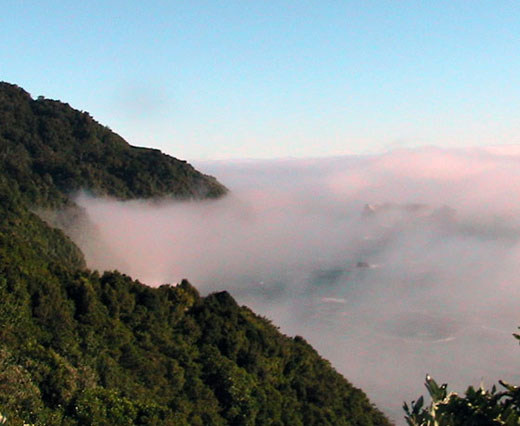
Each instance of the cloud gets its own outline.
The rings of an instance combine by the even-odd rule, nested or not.
[[[402,420],[401,403],[424,394],[422,381],[427,373],[461,391],[469,384],[493,383],[500,378],[519,383],[517,342],[510,336],[520,324],[518,309],[520,298],[520,160],[518,149],[478,149],[452,150],[429,148],[417,150],[403,149],[376,156],[352,156],[315,160],[288,160],[200,163],[198,168],[215,175],[233,191],[225,198],[217,201],[148,203],[144,201],[119,202],[82,196],[77,199],[99,231],[95,237],[77,239],[91,268],[119,269],[152,286],[187,278],[204,293],[225,289],[260,314],[270,317],[286,334],[301,334],[351,382],[362,388],[398,422]]]

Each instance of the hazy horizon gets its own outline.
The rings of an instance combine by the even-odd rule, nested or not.
[[[22,86],[35,97],[40,95],[70,103],[75,108],[87,111],[135,145],[160,148],[164,152],[191,161],[199,159],[298,157],[374,153],[400,147],[440,146],[453,147],[519,143],[520,75],[517,51],[520,8],[517,2],[469,2],[363,1],[325,2],[313,0],[302,2],[228,1],[224,4],[199,0],[187,2],[150,1],[145,4],[136,0],[78,3],[21,1],[5,0],[0,31],[0,54],[3,60],[0,79]]]

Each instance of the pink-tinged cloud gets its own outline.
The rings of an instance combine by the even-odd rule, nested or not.
[[[476,155],[472,156],[468,151],[452,151],[444,149],[434,148],[429,148],[418,150],[406,150],[391,152],[381,156],[377,161],[376,169],[384,173],[388,173],[397,176],[402,176],[406,178],[423,179],[438,181],[457,181],[474,177],[495,167],[496,162],[484,157]]]
[[[233,191],[230,196],[217,201],[148,203],[143,201],[119,202],[82,196],[78,200],[98,228],[98,238],[78,240],[92,268],[121,270],[152,285],[188,278],[204,293],[226,289],[260,314],[268,316],[287,334],[300,334],[310,341],[339,371],[363,389],[398,422],[402,422],[401,403],[424,394],[422,382],[426,372],[461,391],[465,385],[496,382],[499,378],[520,384],[518,369],[519,348],[511,336],[520,322],[520,157],[515,150],[488,149],[444,150],[432,148],[419,150],[400,150],[377,156],[344,157],[307,161],[295,160],[201,164],[204,171],[215,175]]]

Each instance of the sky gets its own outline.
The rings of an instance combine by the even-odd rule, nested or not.
[[[152,146],[188,161],[237,158],[320,157],[348,154],[380,153],[394,148],[432,146],[451,147],[520,144],[520,72],[520,5],[514,1],[162,1],[63,1],[3,0],[0,21],[0,80],[16,83],[33,95],[62,100],[88,113],[135,145]]]

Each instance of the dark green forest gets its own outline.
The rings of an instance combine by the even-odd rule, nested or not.
[[[0,412],[9,425],[251,425],[389,425],[384,415],[370,403],[365,394],[347,381],[302,338],[284,336],[269,320],[240,305],[226,291],[202,297],[188,281],[151,288],[116,271],[102,273],[87,269],[83,254],[63,232],[51,226],[34,213],[39,209],[75,207],[71,195],[81,189],[98,196],[109,196],[121,199],[171,197],[184,199],[224,196],[228,190],[213,178],[202,174],[185,162],[168,156],[157,150],[133,147],[106,127],[99,124],[88,113],[75,110],[67,104],[41,97],[34,99],[18,86],[0,83]]]

